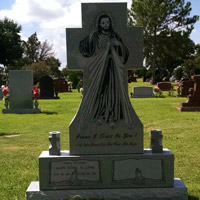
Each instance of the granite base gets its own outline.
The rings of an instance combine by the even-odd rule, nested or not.
[[[176,108],[178,109],[177,110],[181,111],[182,112],[200,112],[200,106],[196,107],[198,106],[194,106],[186,107],[180,106]]]
[[[121,199],[128,200],[187,200],[188,198],[187,189],[183,182],[179,179],[178,178],[174,179],[174,187],[170,188],[142,188],[120,189],[95,189],[73,190],[60,190],[44,191],[40,191],[39,188],[39,182],[32,182],[28,188],[26,192],[26,200],[73,200],[77,199],[81,200],[82,199],[113,200],[123,200]]]
[[[41,113],[41,110],[39,109],[2,109],[2,113],[5,114],[32,114]]]
[[[50,156],[48,151],[43,151],[39,157],[39,171],[40,189],[43,190],[88,189],[123,188],[150,188],[173,187],[174,179],[174,154],[167,149],[164,149],[162,153],[154,153],[149,149],[145,149],[142,154],[129,154],[107,155],[70,155],[68,150],[62,151],[59,156]]]
[[[55,97],[57,96],[53,97],[41,97],[38,99],[60,99],[60,97],[59,96]]]

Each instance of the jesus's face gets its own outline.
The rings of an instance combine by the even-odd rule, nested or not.
[[[107,31],[109,30],[110,26],[110,22],[109,18],[102,18],[100,24],[100,25],[102,28],[102,30]]]

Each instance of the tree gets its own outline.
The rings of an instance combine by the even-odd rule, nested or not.
[[[51,75],[56,76],[54,77],[58,77],[60,75],[60,71],[59,68],[61,64],[61,63],[58,58],[57,60],[55,57],[48,57],[45,62],[46,62],[47,66],[49,66],[51,71]]]
[[[62,73],[66,78],[67,76],[68,81],[71,81],[72,83],[72,88],[75,89],[77,88],[79,82],[81,82],[82,85],[83,79],[83,72],[81,71],[71,71],[67,69],[67,65],[66,67],[62,69]]]
[[[45,61],[38,61],[40,62],[33,63],[24,67],[25,70],[31,70],[33,71],[34,83],[35,83],[39,82],[42,77],[46,75],[50,75],[51,73],[50,67],[46,65],[48,64],[45,63]]]
[[[6,68],[6,72],[8,71],[9,65],[12,65],[17,59],[21,58],[23,51],[21,45],[21,38],[19,34],[21,30],[21,26],[14,22],[14,21],[7,18],[3,19],[5,20],[0,20],[0,64],[1,64]]]
[[[35,31],[35,33],[31,35],[28,39],[28,41],[24,41],[23,43],[24,55],[23,57],[24,63],[28,65],[29,64],[34,63],[40,61],[44,61],[48,59],[50,57],[54,56],[54,54],[52,50],[52,45],[49,45],[46,39],[42,44],[37,37],[37,33]]]
[[[146,67],[151,67],[152,71],[152,83],[156,83],[156,69],[167,68],[173,63],[173,68],[175,67],[174,65],[178,65],[179,63],[174,62],[177,58],[182,56],[182,45],[177,47],[176,43],[182,36],[182,39],[188,39],[190,34],[193,29],[193,24],[200,18],[197,16],[189,17],[191,9],[191,3],[187,2],[185,5],[185,0],[133,0],[133,2],[130,10],[128,10],[128,24],[131,25],[142,26],[144,30],[144,54],[146,63]],[[172,57],[170,61],[164,68],[163,64],[171,57],[165,52],[171,52],[174,48],[175,46],[176,52],[176,58]],[[188,48],[186,46],[185,50]]]
[[[185,60],[185,62],[183,64],[183,71],[185,75],[186,76],[190,79],[192,75],[195,75],[200,74],[200,44],[197,44],[195,47],[195,52],[189,59]]]

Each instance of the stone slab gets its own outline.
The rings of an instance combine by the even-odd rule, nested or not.
[[[163,153],[152,153],[150,149],[145,149],[143,154],[107,155],[89,155],[75,156],[69,155],[69,151],[61,151],[61,156],[50,156],[48,151],[43,151],[39,157],[39,171],[40,189],[43,190],[72,189],[103,188],[130,188],[135,187],[139,188],[143,187],[173,187],[174,169],[174,156],[168,149],[164,149]]]
[[[195,106],[197,107],[193,106],[187,107],[178,106],[177,109],[178,110],[182,112],[200,112],[200,106]]]
[[[12,109],[33,109],[32,91],[33,89],[33,75],[32,71],[18,70],[10,70],[9,73],[9,88],[10,92],[9,101],[9,108]]]
[[[153,97],[153,88],[151,87],[143,86],[139,86],[137,87],[133,87],[133,97],[136,98],[149,98]]]
[[[157,84],[157,88],[158,86],[160,90],[163,91],[169,91],[173,89],[171,83],[172,82],[158,82]]]
[[[41,113],[41,110],[39,109],[2,109],[2,113],[5,114],[32,114]]]
[[[44,191],[40,191],[39,186],[39,182],[32,182],[29,186],[26,192],[26,200],[61,200],[67,200],[72,199],[78,196],[79,196],[85,199],[93,199],[95,198],[101,200],[99,199],[108,200],[120,200],[124,199],[129,200],[186,200],[188,199],[187,188],[183,182],[179,179],[178,178],[174,179],[174,187],[168,188],[146,188],[112,189],[98,189],[76,190],[62,190]]]
[[[71,123],[69,127],[70,155],[97,154],[118,154],[143,153],[143,125],[135,113],[132,117],[134,123],[134,127],[132,128],[127,127],[124,120],[116,123],[114,128],[111,128],[109,123],[101,125],[94,123],[90,123],[82,126],[80,123],[80,116],[78,113]]]

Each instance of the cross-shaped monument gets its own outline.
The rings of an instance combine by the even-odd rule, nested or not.
[[[141,153],[143,150],[143,126],[132,107],[128,95],[128,91],[127,70],[136,67],[141,67],[143,59],[142,50],[142,28],[138,27],[127,27],[127,3],[117,3],[113,4],[109,3],[82,3],[82,24],[83,28],[67,28],[67,56],[68,68],[76,70],[84,70],[84,90],[83,99],[77,114],[70,126],[70,154],[91,154],[92,151],[94,154],[129,153]]]
[[[165,199],[174,200],[180,199],[187,200],[187,190],[184,184],[179,180],[174,180],[174,155],[167,149],[162,149],[160,130],[154,130],[152,136],[152,149],[143,149],[143,126],[132,107],[128,97],[127,84],[127,69],[131,67],[142,66],[142,30],[139,28],[130,28],[126,26],[126,21],[127,3],[90,3],[88,4],[82,4],[83,24],[83,29],[67,29],[68,61],[68,66],[72,69],[84,69],[84,91],[82,101],[79,109],[69,128],[70,146],[70,151],[66,150],[60,151],[60,155],[53,155],[47,151],[43,151],[39,158],[39,178],[40,182],[32,182],[26,193],[27,200],[66,199],[76,198],[75,194],[82,199],[127,199],[144,200],[156,199],[161,200]],[[56,140],[51,141],[51,146],[55,146]]]

